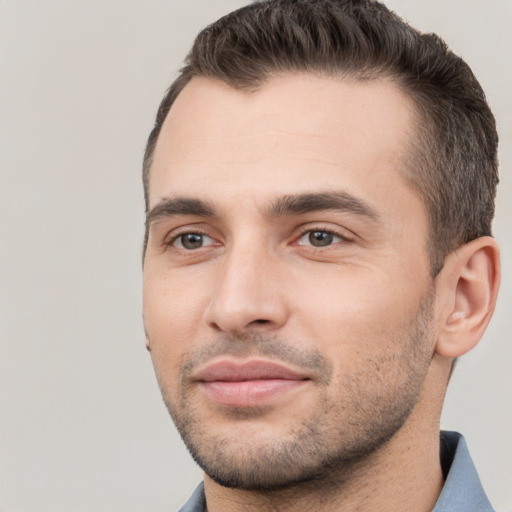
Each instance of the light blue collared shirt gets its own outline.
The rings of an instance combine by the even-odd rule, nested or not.
[[[438,500],[432,512],[495,512],[485,493],[463,436],[456,432],[441,432],[441,459],[443,468],[447,468],[446,480]]]
[[[432,512],[495,512],[484,491],[464,439],[462,435],[456,432],[441,432],[441,462],[443,469],[447,472],[444,487]],[[191,497],[179,512],[204,512],[206,508],[206,501],[203,482],[195,490]]]

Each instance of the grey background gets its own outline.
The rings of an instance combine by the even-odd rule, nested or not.
[[[201,477],[182,445],[161,401],[144,343],[141,319],[141,242],[144,216],[139,163],[158,103],[199,29],[223,14],[245,3],[237,0],[146,0],[0,0],[0,336],[0,511],[7,512],[173,511],[184,501]],[[421,30],[439,32],[472,66],[483,85],[497,117],[501,135],[501,180],[495,232],[503,251],[503,284],[495,317],[480,346],[460,362],[449,389],[442,425],[464,432],[487,491],[498,510],[512,510],[512,399],[510,374],[512,358],[512,241],[510,228],[512,189],[511,154],[512,0],[388,0],[388,4]]]

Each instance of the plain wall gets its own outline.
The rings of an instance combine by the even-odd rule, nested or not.
[[[181,64],[198,29],[245,2],[233,0],[87,0],[0,0],[0,333],[0,510],[4,512],[145,512],[178,510],[202,476],[187,454],[163,406],[144,343],[141,315],[141,244],[143,229],[143,199],[140,178],[141,155],[160,99]],[[464,433],[489,496],[499,511],[512,510],[512,342],[512,239],[509,221],[512,217],[512,100],[509,87],[512,82],[511,0],[389,0],[387,4],[424,31],[436,31],[470,63],[487,93],[501,132],[501,178],[495,232],[503,253],[503,284],[495,318],[480,345],[460,362],[449,388],[442,425]]]

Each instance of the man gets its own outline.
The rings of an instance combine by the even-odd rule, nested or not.
[[[255,3],[226,16],[200,33],[182,71],[161,104],[145,154],[144,179],[147,214],[144,272],[144,315],[147,343],[166,405],[191,454],[205,472],[205,478],[182,511],[316,510],[492,511],[461,435],[439,432],[439,416],[454,360],[476,346],[491,318],[499,282],[499,252],[491,233],[497,175],[495,123],[480,86],[467,65],[434,36],[417,33],[379,3],[362,0],[273,0]]]

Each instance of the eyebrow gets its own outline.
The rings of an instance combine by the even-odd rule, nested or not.
[[[376,222],[380,222],[380,217],[376,210],[365,201],[346,192],[340,191],[332,191],[327,192],[309,193],[294,195],[287,195],[277,199],[272,204],[269,212],[271,216],[279,217],[289,215],[297,215],[319,211],[327,211],[331,210],[344,212],[368,218],[370,220]]]
[[[149,211],[146,218],[146,225],[149,225],[161,219],[177,215],[194,215],[204,217],[213,217],[215,214],[213,207],[208,203],[202,200],[191,198],[178,197],[176,198],[165,198]]]
[[[337,211],[349,213],[367,218],[375,222],[379,221],[380,217],[376,210],[363,200],[343,191],[322,192],[287,195],[278,198],[272,202],[267,212],[269,217],[280,217],[294,215],[298,215],[320,211]],[[214,208],[210,203],[196,198],[177,197],[164,199],[148,212],[146,220],[147,226],[161,219],[177,215],[191,215],[203,217],[213,217],[217,216]]]

